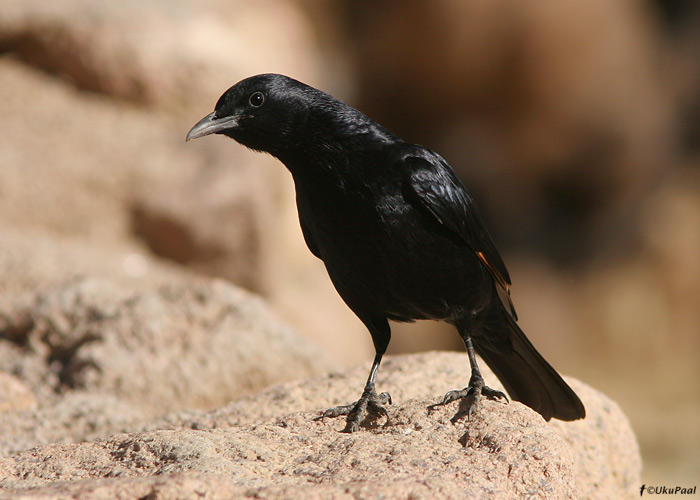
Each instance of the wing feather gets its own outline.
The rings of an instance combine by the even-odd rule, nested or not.
[[[462,238],[492,276],[498,286],[500,298],[515,319],[518,319],[510,297],[510,289],[511,283],[509,273],[484,224],[475,203],[451,167],[437,154],[423,149],[423,154],[404,158],[403,163],[406,168],[406,184],[409,200],[428,212],[442,225]]]

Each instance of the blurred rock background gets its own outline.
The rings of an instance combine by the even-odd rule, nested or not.
[[[514,279],[513,295],[525,331],[555,367],[590,384],[620,403],[635,427],[643,451],[646,483],[693,486],[700,466],[700,7],[692,0],[578,0],[571,2],[456,1],[244,0],[65,1],[3,0],[0,26],[0,306],[74,276],[104,273],[136,286],[190,271],[224,278],[262,295],[280,316],[321,347],[339,368],[371,358],[370,336],[336,296],[321,264],[306,251],[297,223],[291,179],[278,162],[219,138],[184,144],[187,129],[210,110],[224,89],[246,76],[262,72],[282,72],[337,95],[408,139],[437,150],[456,168],[480,204]],[[456,334],[440,324],[396,325],[390,352],[461,348]]]

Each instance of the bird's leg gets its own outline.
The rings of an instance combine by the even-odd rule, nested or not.
[[[375,419],[383,416],[389,419],[388,414],[383,405],[387,403],[391,404],[391,398],[388,392],[384,392],[378,395],[375,390],[375,384],[377,372],[382,358],[382,354],[376,354],[369,376],[362,395],[359,400],[352,404],[348,405],[339,406],[326,410],[318,419],[347,415],[346,425],[343,432],[351,433],[358,430],[361,422],[370,417]]]
[[[471,370],[471,375],[469,383],[467,387],[461,390],[454,390],[447,393],[441,402],[433,406],[438,406],[445,405],[458,399],[467,398],[468,407],[467,414],[467,419],[470,420],[473,411],[479,403],[482,395],[490,399],[502,399],[508,403],[508,397],[501,391],[486,386],[483,378],[478,367],[474,348],[471,337],[466,331],[460,329],[460,333],[464,341],[469,359]]]

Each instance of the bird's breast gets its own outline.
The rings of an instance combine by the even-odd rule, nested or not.
[[[376,189],[354,192],[345,188],[318,192],[308,191],[296,192],[300,221],[315,243],[335,287],[348,304],[358,304],[395,319],[446,319],[455,312],[455,308],[477,308],[485,299],[484,292],[487,277],[477,258],[465,245],[428,219],[403,198],[402,193]]]

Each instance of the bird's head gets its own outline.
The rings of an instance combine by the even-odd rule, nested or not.
[[[262,74],[245,79],[230,88],[219,98],[214,111],[195,124],[187,135],[186,141],[213,134],[223,134],[252,149],[267,152],[275,155],[298,140],[299,132],[303,131],[310,108],[309,104],[326,95],[319,91],[286,76],[275,74]]]

